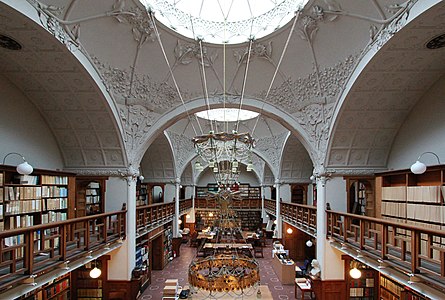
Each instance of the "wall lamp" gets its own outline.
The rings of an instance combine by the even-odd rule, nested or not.
[[[18,153],[14,152],[9,152],[11,153],[6,154],[4,158],[3,159],[3,165],[5,165],[6,158],[11,155],[16,155],[20,156],[23,160],[23,163],[17,165],[16,169],[19,174],[24,175],[28,175],[32,173],[33,172],[33,168],[26,160],[24,156]]]
[[[361,277],[362,273],[361,272],[358,268],[358,262],[354,261],[352,263],[352,267],[354,268],[350,269],[349,274],[353,279],[357,279]]]
[[[426,170],[426,165],[420,161],[421,157],[426,154],[431,154],[437,158],[438,164],[441,164],[438,155],[433,152],[426,151],[428,152],[423,152],[418,158],[416,162],[413,165],[412,163],[411,169],[410,167],[412,173],[417,174],[423,174]]]

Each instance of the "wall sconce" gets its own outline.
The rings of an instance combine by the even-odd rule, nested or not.
[[[89,274],[91,278],[95,279],[99,277],[101,275],[101,271],[98,267],[97,269],[97,261],[94,262],[94,267],[90,272]]]
[[[313,243],[310,239],[306,241],[306,246],[310,248],[311,247],[313,246]]]
[[[190,214],[187,214],[186,217],[188,219],[192,218],[191,217]]]
[[[293,233],[293,229],[289,227],[287,230],[287,232],[288,234],[292,234]]]
[[[272,222],[276,225],[277,224],[277,220],[276,219]]]
[[[14,154],[19,156],[23,159],[23,163],[17,165],[16,169],[19,174],[24,175],[28,175],[32,173],[33,171],[33,167],[29,164],[28,163],[23,155],[20,154],[15,152],[13,152],[6,154],[6,155],[3,159],[3,164],[4,166],[7,157]]]
[[[426,165],[420,161],[421,157],[426,154],[431,154],[437,158],[438,164],[441,164],[438,155],[433,152],[432,152],[426,151],[428,152],[424,152],[420,155],[415,163],[411,165],[411,172],[415,174],[423,174],[426,170]]]
[[[178,219],[178,224],[181,225],[182,224],[182,220],[180,219]]]
[[[349,275],[352,277],[350,278],[356,279],[360,278],[362,274],[360,270],[357,267],[358,263],[355,261],[353,261],[352,264],[353,268],[351,270],[350,268]]]
[[[209,212],[208,216],[211,217],[213,217],[215,215],[211,212]]]

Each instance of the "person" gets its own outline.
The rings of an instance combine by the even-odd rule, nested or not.
[[[318,261],[319,260],[313,259],[311,263],[311,267],[312,267],[310,271],[310,275],[316,278],[319,278],[320,276],[321,268],[320,270],[320,265]]]

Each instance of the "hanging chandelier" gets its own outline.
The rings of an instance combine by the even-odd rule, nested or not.
[[[237,182],[240,172],[240,162],[247,162],[247,169],[248,171],[252,170],[252,155],[251,151],[256,141],[251,137],[250,133],[244,133],[238,134],[235,130],[231,133],[223,132],[215,133],[211,130],[209,134],[197,136],[192,139],[196,151],[198,155],[208,166],[213,172],[219,185],[228,186]],[[195,163],[195,167],[199,172],[204,168],[198,159]]]

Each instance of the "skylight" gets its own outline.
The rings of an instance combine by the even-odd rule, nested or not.
[[[206,42],[211,43],[221,44],[226,42],[232,44],[246,42],[249,38],[253,38],[257,39],[266,36],[289,22],[294,16],[296,11],[302,8],[309,0],[139,0],[148,9],[154,11],[156,19],[168,27],[185,36],[194,39],[202,39]]]
[[[199,118],[210,120],[214,120],[222,122],[234,122],[238,120],[242,121],[252,119],[258,116],[260,114],[255,112],[247,110],[240,109],[224,108],[216,109],[207,110],[196,113]],[[239,117],[237,116],[239,111]]]

